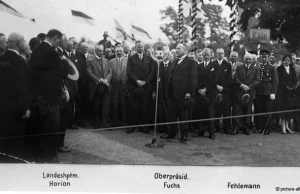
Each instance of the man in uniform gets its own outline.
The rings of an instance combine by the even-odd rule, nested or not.
[[[259,64],[260,72],[260,82],[257,88],[256,93],[257,94],[256,98],[257,108],[256,113],[264,113],[271,112],[272,110],[272,106],[277,91],[278,81],[277,71],[274,66],[272,66],[268,61],[268,56],[271,53],[267,50],[261,50],[260,55],[261,53],[261,63]],[[264,132],[264,135],[269,135],[270,131],[269,128],[263,129],[265,125],[266,121],[266,119],[268,115],[260,115],[262,116],[258,116],[258,125],[256,128],[256,133],[260,133]]]
[[[99,43],[97,44],[102,45],[104,46],[104,50],[109,47],[112,47],[112,45],[110,41],[108,39],[107,41],[108,33],[106,30],[103,35],[103,39],[99,41]]]
[[[249,114],[251,113],[252,102],[254,97],[255,97],[255,90],[258,85],[260,81],[260,75],[259,68],[253,65],[251,65],[251,54],[247,53],[246,53],[244,57],[244,65],[237,66],[236,71],[234,77],[234,82],[236,86],[235,91],[236,96],[235,105],[235,111],[236,115]],[[243,130],[244,134],[249,135],[250,135],[249,129],[250,127],[250,117],[245,117],[247,118],[237,118],[235,119],[237,124],[239,128],[234,130],[231,135],[233,135],[237,134],[239,129],[240,129]],[[243,105],[239,98],[241,97],[238,95],[242,93],[249,93],[250,96],[248,100],[244,106]]]
[[[178,118],[180,122],[183,121],[188,120],[189,110],[194,106],[194,101],[192,97],[194,94],[195,88],[197,81],[197,71],[196,62],[192,60],[187,57],[187,51],[186,47],[182,44],[178,44],[176,48],[176,54],[177,58],[174,62],[172,67],[170,70],[171,73],[168,77],[167,88],[168,86],[168,99],[167,103],[168,119],[169,122],[176,122]],[[180,123],[181,142],[187,141],[188,129],[188,123]],[[163,139],[174,139],[177,131],[177,123],[170,126],[169,134],[161,137]]]

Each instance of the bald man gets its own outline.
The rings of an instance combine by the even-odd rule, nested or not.
[[[168,76],[167,86],[168,90],[167,94],[168,98],[167,105],[168,118],[168,122],[176,122],[178,118],[180,122],[183,121],[188,120],[189,115],[189,111],[194,105],[194,101],[192,97],[194,94],[195,88],[197,81],[197,69],[196,62],[190,59],[187,55],[187,51],[186,46],[182,44],[178,44],[176,48],[176,54],[177,58],[172,65],[170,72],[172,72]],[[187,141],[188,129],[188,123],[180,123],[180,129],[181,137],[180,141],[183,142]],[[176,135],[177,130],[177,123],[170,126],[169,134],[165,136],[161,136],[162,139],[174,139]]]
[[[3,55],[0,60],[0,67],[1,65],[0,74],[0,90],[1,94],[0,101],[0,124],[0,138],[12,136],[21,136],[25,135],[26,120],[30,117],[30,110],[31,96],[29,92],[30,90],[30,78],[25,61],[20,55],[21,47],[24,43],[24,38],[21,34],[17,33],[11,33],[7,39],[7,51]],[[19,157],[24,158],[24,138],[14,138],[12,139],[0,140],[0,152]]]
[[[93,126],[95,129],[101,127],[100,118],[102,118],[102,126],[109,127],[108,119],[110,108],[109,89],[111,77],[112,75],[111,70],[108,64],[108,60],[104,58],[104,49],[103,45],[97,45],[95,51],[95,55],[91,55],[87,60],[87,76],[89,80],[89,100],[93,100],[94,115],[95,119],[94,120]]]

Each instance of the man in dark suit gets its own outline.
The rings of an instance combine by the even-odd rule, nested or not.
[[[108,116],[110,109],[109,89],[111,77],[111,70],[108,64],[108,60],[104,58],[103,52],[104,54],[104,49],[103,45],[97,45],[95,51],[95,55],[91,55],[87,60],[87,75],[89,79],[89,100],[93,100],[94,104],[95,118],[94,128],[100,128],[100,124],[99,120],[102,115],[102,122],[105,127],[109,127],[108,120]]]
[[[127,75],[129,80],[129,84],[131,96],[131,113],[129,121],[131,125],[144,124],[149,123],[148,104],[148,100],[151,94],[151,85],[154,72],[154,62],[152,58],[144,54],[144,45],[141,41],[137,41],[135,45],[136,45],[137,53],[128,58]],[[149,131],[148,127],[142,127],[143,132],[148,133]],[[126,132],[130,133],[134,131],[134,128],[128,128]],[[140,118],[137,117],[140,115]]]
[[[231,88],[230,89],[230,99],[231,115],[234,116],[235,116],[235,101],[236,97],[235,90],[235,85],[234,78],[233,80],[236,70],[237,66],[243,65],[244,64],[238,61],[237,60],[238,56],[238,52],[234,51],[233,50],[230,54],[230,62],[232,70]],[[235,119],[231,119],[232,123],[232,129],[234,129],[237,125],[235,121]],[[232,132],[231,130],[231,132],[230,135]]]
[[[187,51],[186,47],[182,44],[178,44],[176,48],[176,55],[178,59],[175,60],[171,69],[171,73],[168,77],[167,87],[168,87],[167,93],[168,97],[167,105],[168,115],[168,122],[176,122],[177,118],[181,121],[188,120],[189,116],[189,112],[195,103],[192,97],[194,94],[195,88],[197,81],[197,75],[196,62],[192,60],[187,57]],[[180,123],[181,142],[187,141],[188,129],[188,123]],[[176,134],[177,125],[173,123],[170,127],[169,134],[165,136],[161,136],[162,139],[174,139]]]
[[[257,112],[255,113],[264,113],[271,112],[272,110],[272,106],[273,102],[275,99],[275,95],[277,91],[278,81],[277,71],[274,66],[271,65],[268,61],[268,55],[271,53],[267,50],[261,50],[260,54],[261,56],[261,63],[259,64],[260,72],[260,82],[257,89],[257,95],[256,99],[257,103]],[[261,115],[263,116],[258,116],[258,125],[255,132],[257,133],[261,133],[263,132],[263,128],[266,122],[267,115]],[[270,131],[268,127],[264,132],[264,135],[269,135]]]
[[[234,76],[234,80],[236,87],[235,91],[236,97],[235,103],[236,111],[235,110],[236,115],[247,114],[251,114],[251,110],[253,99],[254,97],[255,99],[255,90],[258,85],[259,85],[260,79],[260,72],[258,67],[251,65],[251,54],[247,53],[246,53],[244,57],[244,65],[237,66],[236,71]],[[249,129],[250,127],[250,118],[252,117],[247,117],[245,118],[237,118],[235,119],[237,124],[239,128],[243,130],[244,134],[249,135],[250,135]],[[242,105],[238,98],[238,94],[242,93],[240,92],[251,92],[253,96],[249,101],[246,106]],[[238,133],[238,129],[235,129],[232,133],[232,135],[234,135]]]
[[[103,45],[104,47],[104,51],[107,47],[111,47],[112,46],[111,41],[110,41],[106,38],[108,37],[108,33],[106,30],[103,35],[103,39],[99,41],[98,45]]]
[[[6,50],[6,36],[4,34],[0,33],[0,57],[3,55]]]
[[[77,80],[75,81],[70,79],[66,79],[65,82],[65,84],[68,90],[70,97],[69,101],[68,102],[69,109],[71,110],[69,117],[68,123],[67,127],[71,129],[76,129],[78,128],[74,125],[75,123],[75,100],[77,97],[78,91],[78,87]],[[65,46],[63,54],[64,54],[66,58],[70,60],[75,66],[77,62],[78,61],[76,55],[72,52],[73,46],[73,42],[70,40],[68,40]],[[69,71],[73,73],[71,74],[74,74],[73,69],[68,66],[69,67]]]
[[[166,59],[159,64],[159,75],[158,96],[158,103],[157,118],[158,122],[164,123],[168,122],[167,109],[167,103],[168,81],[168,77],[171,73],[172,64],[171,59],[172,61],[172,55],[170,51]],[[152,81],[153,82],[152,91],[152,101],[151,105],[152,109],[151,114],[152,112],[152,120],[155,119],[155,105],[156,99],[157,77],[157,65],[155,65],[155,72],[154,77]],[[158,128],[162,132],[166,132],[169,130],[169,126],[165,125],[158,126]]]
[[[0,58],[0,88],[1,92],[0,99],[0,124],[0,138],[8,137],[13,136],[21,136],[25,135],[26,131],[26,120],[30,117],[31,113],[30,110],[31,96],[30,92],[31,82],[30,74],[27,68],[25,61],[19,54],[21,48],[25,43],[24,38],[21,34],[17,33],[11,33],[7,39],[7,49],[4,54]],[[10,155],[22,158],[26,158],[27,157],[24,152],[24,143],[25,137],[21,138],[4,139],[0,140],[0,152]]]
[[[123,49],[121,46],[117,46],[119,47],[116,47],[116,57],[113,59],[109,61],[109,65],[112,72],[111,83],[111,97],[112,107],[113,123],[117,126],[121,125],[125,125],[127,122],[126,100],[126,95],[128,88],[128,82],[127,71],[126,73],[128,59],[127,57],[123,57]],[[121,117],[121,123],[119,117],[120,115]],[[118,112],[119,108],[120,106],[120,112],[119,110]],[[122,114],[118,115],[118,113]]]
[[[218,68],[216,62],[212,62],[211,59],[211,49],[207,48],[204,48],[202,52],[204,61],[197,66],[198,83],[197,84],[196,89],[196,93],[195,98],[196,102],[197,110],[196,109],[197,118],[200,119],[204,116],[204,118],[214,118],[215,103],[215,99],[217,94],[218,73],[217,72]],[[214,125],[215,121],[213,119],[212,121],[206,122],[204,123],[208,125],[209,138],[214,139],[215,139],[214,129]],[[200,105],[203,97],[207,97],[212,101],[211,105],[207,108],[201,108]],[[204,136],[204,130],[203,123],[199,123],[198,132],[192,136]]]
[[[59,131],[60,107],[62,100],[63,79],[67,77],[68,73],[68,68],[62,64],[61,59],[65,59],[64,55],[61,58],[55,50],[62,40],[62,34],[59,30],[52,29],[47,34],[45,41],[43,42],[33,51],[31,60],[34,83],[34,96],[36,107],[36,119],[39,131],[39,133],[56,133]],[[58,135],[46,135],[39,138],[40,158],[39,162],[56,162],[57,159]]]
[[[217,62],[216,60],[217,66],[216,64],[218,74],[217,91],[218,95],[220,96],[215,100],[219,102],[216,103],[215,112],[215,117],[221,117],[223,114],[223,117],[228,117],[231,115],[230,112],[230,94],[232,75],[232,68],[230,63],[225,60],[224,59],[224,49],[220,48],[218,48],[216,52],[217,52]],[[223,119],[223,125],[224,133],[227,133],[225,134],[231,133],[230,119]],[[220,127],[219,126],[219,120],[215,120],[216,131],[219,131]]]
[[[76,119],[78,125],[85,127],[86,127],[87,123],[90,119],[92,115],[91,113],[92,111],[91,105],[92,103],[88,100],[89,98],[88,84],[87,73],[87,66],[86,62],[88,53],[88,45],[85,41],[79,45],[79,47],[75,54],[77,58],[77,62],[75,64],[77,69],[79,73],[79,79],[77,80],[78,90],[78,94],[75,100],[75,106],[76,104],[75,111],[75,121]]]

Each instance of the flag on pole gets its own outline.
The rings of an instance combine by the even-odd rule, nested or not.
[[[143,38],[152,39],[148,33],[149,32],[147,32],[141,28],[136,26],[132,25],[132,29],[133,33],[132,31],[134,37],[137,37],[137,35],[142,37]]]
[[[129,39],[130,40],[135,41],[134,37],[131,36],[127,34],[123,27],[120,24],[116,19],[114,19],[115,21],[116,37],[118,39],[122,39],[122,41],[125,40]]]
[[[73,21],[82,23],[87,24],[94,26],[95,26],[94,21],[94,19],[86,14],[82,12],[73,10],[71,10],[73,18],[72,16],[72,19]]]
[[[16,16],[22,18],[28,19],[34,22],[35,22],[35,19],[32,19],[26,16],[15,9],[7,4],[1,0],[0,1],[0,11]]]

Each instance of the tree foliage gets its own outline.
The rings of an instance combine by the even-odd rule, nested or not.
[[[240,22],[242,31],[247,31],[248,22],[249,18],[253,16],[260,9],[261,15],[259,21],[258,27],[263,28],[267,28],[271,30],[271,39],[281,44],[285,41],[289,42],[286,46],[290,51],[294,52],[300,48],[300,5],[299,0],[238,0],[238,5],[244,9]],[[233,0],[226,0],[231,1]]]
[[[214,48],[220,47],[224,47],[224,45],[228,45],[229,41],[228,34],[229,25],[224,18],[221,17],[222,7],[218,5],[207,4],[202,7],[207,16],[207,20],[202,21],[200,18],[196,19],[197,24],[198,35],[199,33],[198,39],[195,45],[198,48],[203,48],[204,46],[208,46]],[[160,28],[166,35],[169,39],[171,48],[174,48],[176,44],[176,40],[178,19],[177,11],[172,7],[170,6],[165,9],[160,11],[161,15],[161,19],[167,23],[160,26]],[[191,17],[184,17],[184,25],[191,26]],[[210,37],[205,38],[206,30],[205,24],[209,24],[210,33]],[[191,37],[185,34],[183,37],[183,43],[187,43]]]

